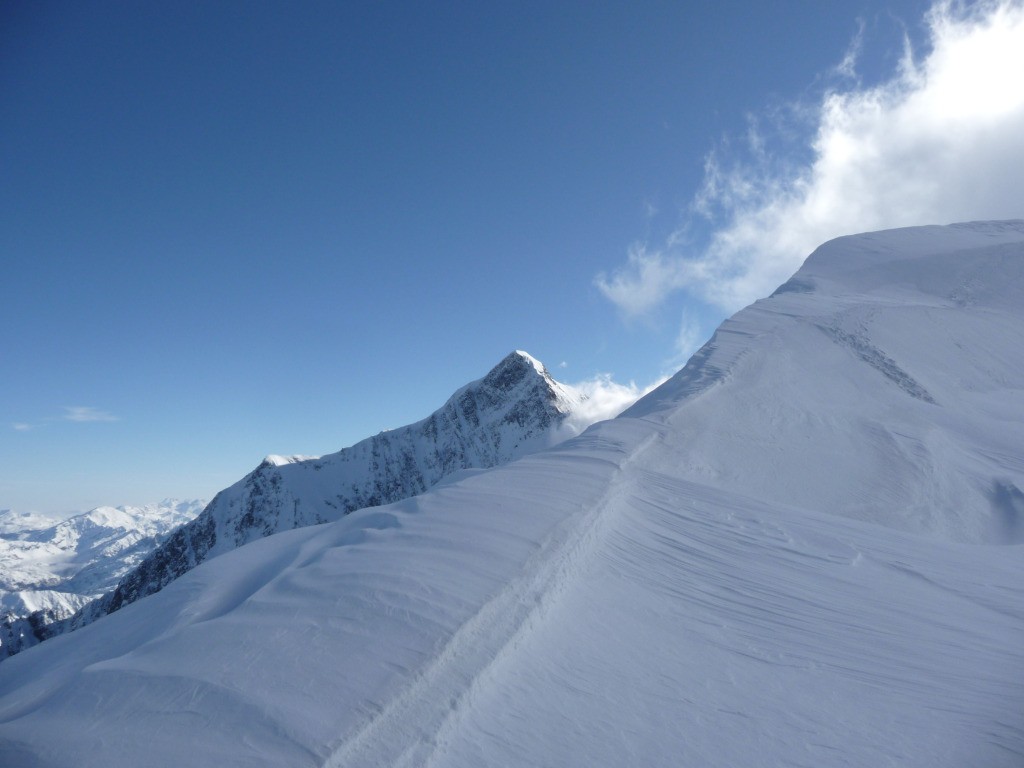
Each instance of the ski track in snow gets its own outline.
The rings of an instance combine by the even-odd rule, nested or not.
[[[655,432],[634,449],[629,457],[617,468],[601,500],[561,522],[523,568],[521,574],[485,604],[450,638],[441,652],[410,685],[391,700],[370,721],[336,747],[324,763],[324,768],[377,765],[400,766],[428,766],[469,710],[489,670],[500,663],[502,658],[524,642],[524,638],[538,625],[573,579],[578,578],[586,562],[597,554],[609,529],[609,516],[621,508],[620,501],[629,491],[629,483],[623,480],[623,474],[660,436]]]
[[[429,766],[431,768],[534,763],[533,740],[557,750],[542,764],[554,766],[603,764],[681,765],[971,765],[971,759],[1007,768],[1024,763],[1024,730],[1017,710],[1024,701],[1024,648],[1007,654],[1013,636],[1024,642],[1024,588],[1014,584],[1022,569],[1000,547],[997,568],[979,567],[974,548],[951,545],[945,558],[931,544],[896,532],[887,540],[876,528],[825,514],[770,506],[733,493],[651,471],[644,466],[644,453],[665,450],[663,427],[642,441],[613,473],[599,501],[562,521],[521,569],[521,575],[488,601],[456,631],[433,661],[373,717],[335,747],[323,766]],[[633,688],[658,689],[650,670],[659,669],[668,689],[644,708],[662,707],[665,722],[646,722],[619,710],[619,701],[639,694]],[[673,736],[673,719],[709,720],[715,731],[745,733],[735,744]],[[574,729],[579,712],[606,726],[591,734],[597,747],[579,749],[578,741],[559,737],[559,728]],[[830,717],[850,716],[857,755],[837,755]],[[786,730],[772,734],[779,709],[792,699]],[[561,707],[545,699],[559,679]],[[557,752],[563,743],[577,743],[576,751]],[[602,689],[602,676],[611,676],[610,693]],[[751,691],[738,703],[734,690]],[[844,700],[861,702],[848,712]]]
[[[907,536],[879,539],[868,526],[795,510],[784,510],[635,467],[624,468],[602,510],[599,532],[545,611],[474,680],[473,707],[460,707],[438,735],[433,760],[413,763],[437,767],[524,764],[531,740],[553,746],[544,765],[738,765],[956,765],[1015,766],[1024,764],[1024,735],[1019,708],[1024,701],[1024,646],[1012,640],[1024,641],[1024,589],[1015,582],[1022,572],[1011,549],[1001,550],[995,571],[979,565],[971,548],[951,547],[944,558]],[[836,754],[833,718],[847,718],[856,753]],[[558,736],[573,730],[578,712],[588,712],[588,746]],[[677,725],[704,721],[715,734],[733,733],[736,741],[710,740]],[[552,702],[553,679],[565,686]]]

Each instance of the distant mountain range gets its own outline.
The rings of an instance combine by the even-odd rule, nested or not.
[[[10,638],[5,645],[8,655],[67,630],[76,629],[143,597],[154,593],[203,561],[277,532],[333,521],[355,510],[394,502],[418,494],[460,471],[495,467],[573,436],[587,424],[579,418],[586,395],[554,380],[541,363],[521,350],[506,355],[486,376],[457,390],[439,410],[417,423],[380,433],[336,453],[318,457],[271,455],[239,482],[220,492],[201,513],[119,571],[117,585],[107,581],[100,597],[96,591],[62,604],[61,610],[37,610],[18,624],[21,640]]]
[[[114,588],[119,580],[165,540],[170,532],[195,518],[207,503],[202,500],[167,500],[142,506],[101,507],[63,519],[32,513],[17,514],[9,510],[0,511],[0,659],[38,642],[37,632],[44,626],[67,618],[88,603]]]

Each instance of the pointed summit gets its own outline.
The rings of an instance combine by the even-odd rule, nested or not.
[[[555,423],[559,424],[585,400],[586,396],[573,388],[555,381],[542,363],[523,351],[517,350],[504,357],[485,377],[464,387],[448,403],[457,400],[463,403],[467,413],[474,413],[479,407],[490,414],[491,419],[504,423],[512,422],[533,433],[537,427],[545,428]]]
[[[542,378],[551,379],[544,365],[524,351],[516,350],[506,356],[482,380],[490,386],[508,387],[513,385],[528,376],[535,375]]]

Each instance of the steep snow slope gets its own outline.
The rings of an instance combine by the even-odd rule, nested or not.
[[[163,541],[169,532],[193,519],[205,505],[204,501],[195,500],[183,501],[168,499],[158,503],[141,506],[101,507],[64,519],[32,514],[16,514],[8,510],[0,514],[0,658],[36,643],[35,628],[68,617],[87,603],[112,589],[122,577]]]
[[[1011,542],[1021,428],[1024,306],[1011,300],[1022,287],[1024,223],[899,231],[834,241],[816,253],[786,290],[731,319],[679,375],[627,414],[547,451],[389,506],[362,510],[331,524],[277,534],[209,561],[160,592],[75,633],[56,638],[0,665],[0,763],[23,765],[383,765],[1020,766],[1024,760],[1024,552],[1021,545],[966,544],[953,537]],[[1006,490],[987,508],[921,510],[939,473],[971,495],[993,483],[993,471]],[[870,426],[886,416],[934,441],[891,467],[891,445]],[[885,316],[862,326],[830,323],[861,305]],[[858,492],[855,506],[813,474],[825,466],[834,482]],[[925,308],[940,320],[941,335],[901,307]],[[971,290],[941,297],[963,268]],[[743,449],[732,466],[716,439]],[[714,412],[705,434],[690,426]],[[966,358],[957,352],[966,339],[977,345]]]
[[[339,452],[322,457],[269,456],[252,473],[219,494],[195,520],[178,531],[119,582],[115,590],[82,611],[69,622],[74,629],[156,591],[205,560],[277,532],[335,520],[357,509],[389,503],[418,494],[461,469],[492,467],[556,443],[576,433],[575,422],[566,418],[578,410],[586,396],[554,380],[540,362],[521,350],[509,354],[484,377],[461,388],[438,411],[420,422],[373,436]]]
[[[762,499],[822,510],[955,541],[1005,543],[1024,542],[1024,364],[1024,265],[1021,221],[906,229],[837,239],[814,251],[800,271],[769,299],[759,301],[726,322],[678,375],[622,414],[672,426],[673,458],[688,477]]]

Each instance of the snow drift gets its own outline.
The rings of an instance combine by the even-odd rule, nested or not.
[[[358,511],[333,523],[276,534],[208,561],[157,594],[0,664],[0,762],[21,765],[319,765],[336,766],[623,765],[780,766],[784,765],[1019,766],[1024,760],[1024,563],[1020,541],[1024,397],[1024,221],[907,229],[841,239],[825,245],[774,295],[735,315],[676,377],[621,415],[553,448],[388,506]]]

